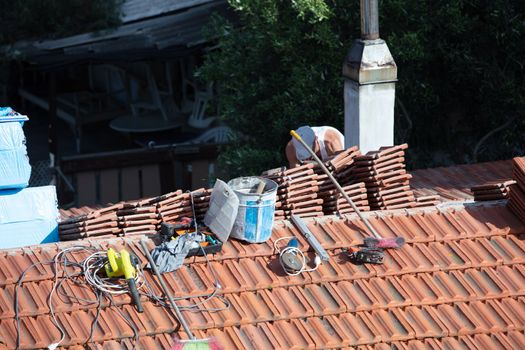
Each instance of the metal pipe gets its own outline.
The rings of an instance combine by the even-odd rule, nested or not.
[[[372,40],[379,39],[379,32],[378,9],[378,0],[360,0],[361,29],[361,38],[364,40]]]
[[[146,245],[145,241],[141,238],[140,243],[142,248],[149,262],[151,267],[156,275],[158,279],[162,289],[167,297],[171,306],[174,310],[179,321],[183,327],[184,330],[188,336],[191,341],[196,339],[189,327],[187,323],[180,310],[176,304],[159,271]]]

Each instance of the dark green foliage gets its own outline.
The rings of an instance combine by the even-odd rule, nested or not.
[[[123,0],[0,0],[1,11],[0,15],[2,26],[0,33],[0,44],[12,43],[21,39],[61,37],[74,34],[83,33],[114,27],[120,23],[120,6]]]
[[[380,4],[380,36],[386,40],[398,65],[398,77],[396,109],[396,141],[410,143],[409,163],[417,167],[472,161],[475,146],[483,136],[513,118],[512,125],[487,138],[479,148],[478,160],[498,159],[524,153],[525,81],[525,3],[520,1],[488,0],[382,0]],[[221,164],[230,175],[257,173],[264,169],[285,164],[284,147],[289,138],[289,130],[305,124],[343,126],[343,83],[341,72],[343,60],[354,39],[359,37],[359,0],[332,1],[312,0],[291,1],[269,0],[229,0],[239,15],[240,23],[237,27],[221,19],[215,20],[211,33],[220,35],[220,49],[209,54],[201,72],[206,79],[219,82],[219,112],[224,121],[239,133],[235,143],[221,153]]]
[[[525,110],[525,3],[500,0],[408,1],[381,1],[383,36],[387,41],[399,67],[398,95],[403,102],[413,123],[413,128],[407,140],[411,145],[411,161],[417,166],[427,166],[504,158],[525,154],[524,124]],[[474,151],[478,142],[484,135],[501,126],[511,119],[515,121],[514,127],[504,129],[482,143],[475,158]],[[398,120],[402,115],[402,111],[397,107],[396,114]]]

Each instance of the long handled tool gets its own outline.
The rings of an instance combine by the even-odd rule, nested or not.
[[[301,143],[302,146],[307,150],[336,187],[341,194],[351,206],[368,229],[374,236],[374,237],[365,238],[364,242],[367,247],[376,248],[398,248],[402,246],[405,241],[403,237],[391,238],[382,238],[379,234],[373,227],[351,199],[346,193],[324,164],[307,144],[302,139],[300,135],[291,129],[290,134]]]
[[[214,340],[210,341],[210,339],[198,339],[194,336],[180,310],[174,300],[172,295],[166,285],[164,280],[159,272],[157,267],[143,239],[139,242],[148,260],[150,265],[157,277],[163,291],[167,297],[171,306],[175,312],[177,318],[181,324],[189,339],[190,340],[178,340],[172,349],[178,350],[189,349],[196,349],[200,350],[211,349],[218,349],[221,347],[216,344]]]

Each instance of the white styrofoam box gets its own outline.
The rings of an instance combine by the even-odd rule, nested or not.
[[[15,190],[13,189],[0,191],[0,249],[10,248],[58,241],[58,212],[56,190],[54,186],[43,186]]]
[[[22,123],[18,122],[0,122],[0,189],[19,188],[23,188],[28,186],[31,170],[27,154],[27,150],[25,142],[25,136],[22,127]]]

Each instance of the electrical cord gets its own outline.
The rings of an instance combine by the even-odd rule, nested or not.
[[[201,245],[201,251],[203,252],[207,265],[208,269],[213,277],[214,281],[214,288],[212,292],[197,295],[178,297],[173,297],[174,301],[186,300],[196,298],[203,298],[203,300],[190,305],[183,306],[179,306],[179,310],[185,310],[193,312],[204,311],[213,312],[226,310],[230,308],[231,306],[230,302],[223,296],[218,294],[220,289],[222,288],[218,280],[216,272],[210,263],[208,258],[204,250]],[[144,281],[147,291],[142,293],[143,294],[155,301],[160,305],[164,307],[171,308],[171,306],[168,302],[166,297],[161,297],[154,294],[153,289],[147,280]],[[202,308],[200,307],[212,299],[213,298],[218,298],[224,305],[223,307],[211,308]]]
[[[89,336],[86,342],[86,344],[88,344],[92,341],[95,328],[98,324],[99,316],[100,318],[102,299],[103,293],[99,290],[95,292],[97,297],[98,302],[96,314],[94,319],[92,323],[91,322],[90,332]]]
[[[311,272],[317,270],[321,263],[321,259],[317,254],[314,260],[315,266],[312,268],[308,268],[307,264],[306,257],[302,251],[298,247],[292,246],[287,246],[281,250],[278,245],[279,242],[286,239],[289,240],[296,237],[290,236],[288,237],[284,237],[277,239],[274,243],[274,249],[279,255],[279,262],[281,266],[287,275],[292,276],[296,276],[304,272]],[[292,269],[287,266],[283,262],[283,255],[286,253],[291,253],[297,255],[301,260],[301,268],[298,270]]]
[[[39,262],[32,264],[23,271],[19,279],[15,288],[14,303],[16,328],[17,332],[16,343],[16,349],[19,350],[21,342],[20,335],[20,324],[19,305],[18,301],[19,297],[19,290],[27,272],[31,269],[39,265],[51,264],[54,260],[45,261]]]
[[[86,281],[90,285],[103,292],[115,295],[125,294],[129,292],[129,290],[126,282],[120,279],[101,277],[100,270],[104,270],[107,263],[107,253],[104,251],[97,251],[86,258],[83,262],[82,267]],[[139,290],[143,285],[143,271],[139,270],[135,277],[135,281]]]
[[[48,350],[55,350],[63,341],[65,339],[66,333],[65,329],[62,326],[57,320],[52,301],[54,293],[55,293],[58,285],[58,266],[59,258],[61,254],[65,254],[70,251],[79,249],[86,250],[86,247],[71,246],[73,247],[66,248],[62,250],[53,258],[54,274],[54,281],[53,286],[50,293],[48,297],[48,306],[50,311],[51,317],[53,323],[60,332],[61,336],[60,340],[56,343],[53,343],[48,346]],[[64,270],[67,266],[66,264],[62,270],[64,276]]]
[[[94,331],[98,323],[102,307],[102,298],[107,298],[109,302],[107,307],[114,306],[118,313],[131,328],[134,334],[134,350],[139,340],[139,332],[131,319],[114,302],[113,295],[125,294],[129,292],[127,284],[120,280],[102,277],[104,274],[99,273],[107,263],[107,251],[98,249],[90,246],[77,245],[61,249],[52,260],[36,262],[27,267],[22,273],[15,287],[14,305],[17,336],[16,341],[16,350],[20,349],[21,344],[20,333],[19,291],[28,271],[39,265],[52,265],[54,274],[52,288],[48,296],[47,301],[52,321],[61,334],[59,341],[49,345],[48,350],[55,350],[65,339],[66,331],[57,319],[52,301],[55,294],[61,298],[66,297],[79,303],[83,302],[87,305],[97,304],[97,311],[90,328],[90,333],[85,345],[92,342]],[[180,307],[181,310],[187,310],[193,312],[205,311],[214,312],[229,309],[232,305],[224,296],[219,294],[221,287],[215,270],[211,264],[202,245],[200,248],[205,258],[208,270],[214,279],[214,288],[211,293],[173,298],[177,300],[187,300],[197,298],[203,298],[203,300],[190,305]],[[146,296],[164,307],[172,307],[167,303],[166,298],[155,294],[152,287],[144,276],[142,266],[138,263],[135,279],[139,293]],[[66,294],[63,284],[66,280],[78,285],[90,286],[95,292],[96,300],[81,298],[76,295]],[[80,262],[69,260],[67,254],[83,252],[90,254]],[[214,298],[221,300],[225,307],[206,308],[200,307]],[[193,193],[190,192],[195,227],[197,231],[197,222],[195,213]]]
[[[133,349],[136,349],[136,344],[138,343],[139,339],[139,332],[135,325],[129,316],[124,313],[119,307],[117,307],[114,301],[113,296],[112,294],[106,294],[110,301],[110,306],[114,306],[116,308],[114,308],[130,327],[133,331],[134,335],[134,338]]]
[[[86,305],[97,304],[97,312],[91,326],[90,333],[85,345],[92,341],[94,331],[98,323],[104,297],[109,300],[108,306],[115,306],[119,314],[134,331],[134,349],[139,339],[139,334],[138,330],[129,317],[115,304],[112,296],[127,293],[127,285],[118,279],[112,279],[101,277],[98,273],[107,262],[107,252],[88,246],[72,246],[59,251],[52,260],[37,262],[27,267],[22,273],[15,287],[14,304],[17,336],[16,343],[16,349],[20,349],[21,343],[20,334],[21,324],[19,308],[19,291],[29,270],[39,265],[52,265],[54,274],[52,288],[48,296],[47,301],[52,321],[61,334],[59,341],[49,345],[48,350],[54,350],[64,341],[66,334],[65,330],[57,318],[52,301],[54,296],[65,297],[78,302],[82,302]],[[174,300],[187,300],[197,298],[204,298],[201,301],[188,305],[179,308],[193,312],[206,311],[212,312],[229,309],[231,305],[225,297],[219,294],[221,286],[218,281],[217,274],[210,262],[203,248],[201,247],[208,269],[214,280],[214,288],[212,292],[196,295],[178,297]],[[136,267],[137,271],[136,281],[139,292],[164,307],[170,307],[166,298],[155,294],[152,287],[144,276],[143,268],[139,263]],[[80,285],[89,286],[95,291],[96,300],[87,299],[66,293],[63,284],[67,281]],[[215,297],[222,302],[225,307],[207,308],[200,307]],[[90,255],[80,262],[73,261],[68,258],[68,254],[76,253],[85,252]]]

